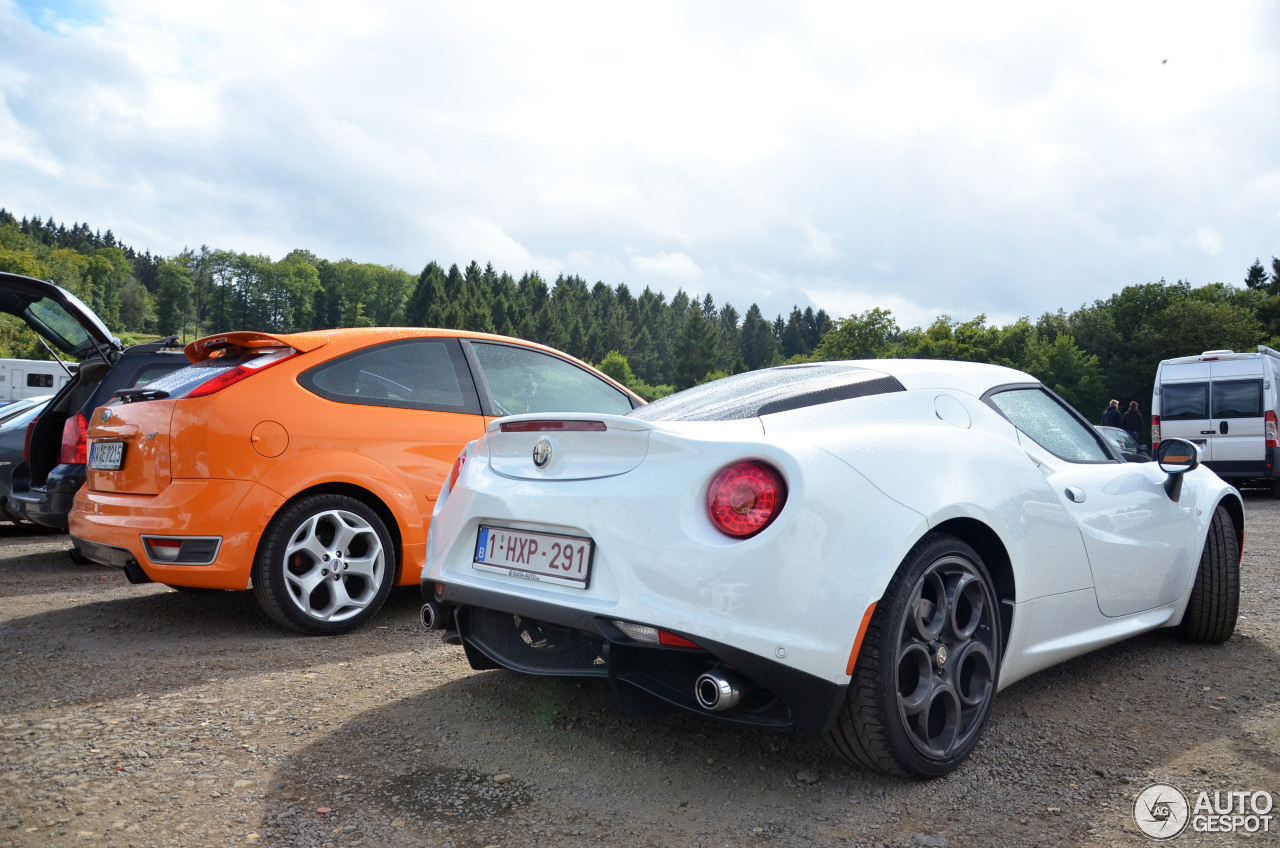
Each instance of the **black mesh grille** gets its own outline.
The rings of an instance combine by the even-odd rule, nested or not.
[[[469,608],[465,620],[460,620],[462,635],[494,660],[509,668],[526,673],[583,676],[606,676],[606,667],[602,656],[603,638],[593,633],[545,623],[524,617],[480,608]]]
[[[893,376],[885,376],[858,382],[822,389],[772,401],[761,405],[757,414],[764,415],[860,397],[904,391],[902,384]]]

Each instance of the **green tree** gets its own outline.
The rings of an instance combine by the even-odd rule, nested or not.
[[[680,354],[677,364],[676,375],[674,383],[678,390],[686,389],[698,383],[710,372],[715,370],[717,343],[717,332],[714,319],[706,317],[700,308],[688,309],[683,330],[680,336]]]
[[[1260,261],[1260,259],[1255,259],[1255,262],[1248,269],[1244,282],[1248,289],[1264,289],[1268,288],[1269,284],[1268,276],[1265,268]]]
[[[156,327],[162,335],[184,335],[188,318],[193,314],[193,302],[194,286],[188,265],[179,257],[167,260],[162,259],[159,266],[157,291],[155,297]]]
[[[874,307],[861,313],[837,321],[834,327],[823,335],[815,352],[815,357],[820,360],[870,359],[885,356],[900,336],[901,331],[889,310]]]
[[[744,318],[741,331],[741,346],[744,363],[748,371],[772,366],[778,358],[778,349],[772,325],[762,317],[761,309],[754,302],[749,308]]]

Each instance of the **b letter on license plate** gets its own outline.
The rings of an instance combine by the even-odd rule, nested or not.
[[[477,569],[501,573],[538,582],[545,582],[585,589],[589,578],[593,549],[592,540],[586,538],[485,526],[480,526],[473,563]]]

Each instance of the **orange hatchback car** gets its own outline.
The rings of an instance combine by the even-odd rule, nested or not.
[[[121,390],[113,402],[94,411],[89,427],[88,482],[78,491],[68,524],[77,552],[90,561],[122,567],[131,582],[159,582],[175,587],[253,591],[264,610],[282,626],[317,635],[343,633],[365,622],[383,605],[393,585],[418,586],[433,504],[463,445],[480,436],[491,418],[514,413],[572,411],[626,413],[644,401],[593,368],[549,348],[511,338],[458,331],[409,328],[356,328],[282,335],[238,331],[201,338],[185,348],[192,364],[139,388]]]

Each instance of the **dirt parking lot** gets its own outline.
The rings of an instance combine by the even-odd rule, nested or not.
[[[1176,786],[1194,803],[1198,792],[1266,792],[1280,801],[1280,577],[1280,502],[1249,495],[1241,617],[1235,637],[1222,647],[1189,646],[1164,631],[1137,638],[1021,681],[999,695],[984,741],[959,772],[931,783],[913,783],[861,773],[829,753],[820,739],[738,730],[680,714],[633,721],[616,715],[604,686],[471,671],[460,653],[419,626],[417,591],[400,591],[373,624],[343,637],[311,638],[281,632],[241,593],[188,594],[153,585],[132,587],[118,570],[70,563],[68,537],[0,527],[0,848],[16,846],[505,846],[1053,846],[1149,844],[1132,818],[1135,797],[1154,782]],[[1183,833],[1173,845],[1280,845],[1280,804],[1267,832]]]

